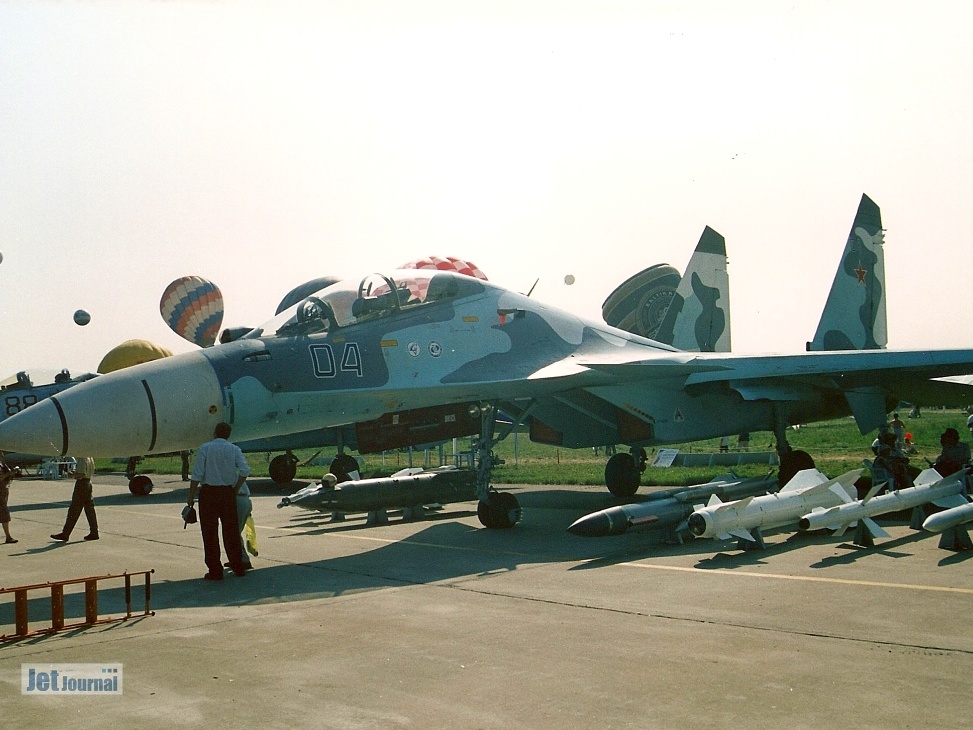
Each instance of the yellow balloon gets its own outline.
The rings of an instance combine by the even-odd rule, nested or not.
[[[126,341],[115,347],[106,354],[97,368],[98,374],[105,374],[134,365],[152,361],[165,357],[171,356],[173,352],[166,348],[144,340],[135,339]]]

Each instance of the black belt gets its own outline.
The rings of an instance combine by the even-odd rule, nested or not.
[[[215,488],[228,488],[232,489],[234,485],[217,485],[203,484],[200,486],[204,487]]]

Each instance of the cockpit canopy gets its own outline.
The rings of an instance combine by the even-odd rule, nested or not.
[[[86,373],[73,377],[67,368],[56,371],[46,368],[38,368],[27,371],[20,371],[0,381],[0,390],[30,389],[36,387],[54,384],[62,384],[74,382],[81,382],[93,378],[96,374]]]
[[[422,306],[480,292],[484,289],[482,282],[474,278],[450,272],[411,269],[395,271],[390,275],[370,274],[357,283],[352,280],[340,281],[316,292],[280,314],[271,321],[247,334],[247,338],[276,336],[287,337],[327,332],[366,321],[387,317]]]

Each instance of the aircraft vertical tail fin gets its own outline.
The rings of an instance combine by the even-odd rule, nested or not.
[[[683,276],[667,309],[656,335],[657,340],[685,351],[706,352],[730,352],[729,289],[725,238],[707,225],[704,230]]]
[[[884,232],[882,226],[880,209],[868,196],[863,194],[830,292],[813,340],[807,343],[807,351],[885,349],[887,342],[886,291],[884,263]]]

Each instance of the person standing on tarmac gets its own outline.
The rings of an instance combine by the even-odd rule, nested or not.
[[[91,480],[94,470],[94,460],[90,457],[83,457],[76,460],[76,464],[68,474],[76,480],[64,527],[60,533],[51,535],[52,540],[67,542],[83,510],[89,526],[89,534],[84,537],[85,541],[99,540],[98,524],[95,510]]]
[[[14,544],[18,542],[11,534],[9,526],[11,518],[8,506],[9,490],[9,486],[12,479],[20,475],[19,469],[10,469],[0,458],[0,526],[2,526],[4,538],[4,544]]]
[[[239,577],[246,576],[246,567],[243,559],[236,503],[236,497],[251,471],[240,448],[228,441],[231,431],[230,424],[222,422],[216,425],[213,439],[201,445],[197,452],[193,465],[187,502],[190,507],[194,505],[197,488],[199,489],[199,520],[204,548],[204,559],[208,570],[203,579],[216,581],[224,579],[219,539],[221,533],[230,568]]]

